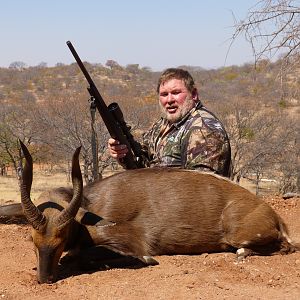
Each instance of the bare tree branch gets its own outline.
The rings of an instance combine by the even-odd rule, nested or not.
[[[235,31],[232,37],[232,43],[236,40],[239,35],[244,35],[245,39],[250,43],[254,53],[255,61],[266,58],[278,58],[277,55],[283,55],[283,59],[290,59],[298,56],[300,49],[300,3],[296,0],[261,0],[256,3],[256,5],[249,9],[247,16],[243,20],[235,21]]]

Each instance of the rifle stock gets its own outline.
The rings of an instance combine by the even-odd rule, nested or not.
[[[121,126],[122,120],[117,120],[107,106],[88,72],[72,44],[69,40],[66,43],[74,57],[78,65],[85,77],[89,84],[88,91],[91,96],[94,100],[95,105],[102,119],[106,126],[111,137],[117,140],[122,144],[124,144],[128,147],[128,151],[127,155],[123,159],[123,163],[126,169],[133,169],[138,168],[138,162],[139,158],[138,153],[133,153],[131,144],[133,141],[128,140],[128,136],[133,138],[129,131],[128,126]],[[134,141],[136,147],[137,142]]]

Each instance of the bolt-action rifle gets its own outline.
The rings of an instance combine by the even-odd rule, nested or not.
[[[89,84],[89,86],[87,89],[91,97],[91,99],[94,103],[104,122],[112,138],[118,140],[121,144],[125,144],[128,148],[129,151],[123,159],[123,163],[126,169],[134,169],[140,167],[141,155],[141,148],[139,143],[135,141],[130,131],[131,128],[128,126],[124,120],[123,114],[118,104],[114,102],[107,106],[104,101],[93,81],[77,53],[71,42],[69,41],[66,42],[78,65],[85,77]]]

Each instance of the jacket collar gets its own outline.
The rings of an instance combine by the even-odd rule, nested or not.
[[[186,122],[186,121],[193,113],[194,112],[199,109],[203,106],[200,100],[198,100],[195,106],[181,119],[177,122],[176,122],[171,125],[178,129],[182,124]],[[167,124],[167,120],[163,120],[165,121],[165,124]]]

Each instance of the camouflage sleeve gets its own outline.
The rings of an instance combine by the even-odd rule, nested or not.
[[[218,121],[214,119],[204,119],[202,126],[192,126],[186,138],[185,145],[185,163],[184,167],[190,169],[208,170],[228,177],[228,171],[230,159],[230,145],[226,133]]]

